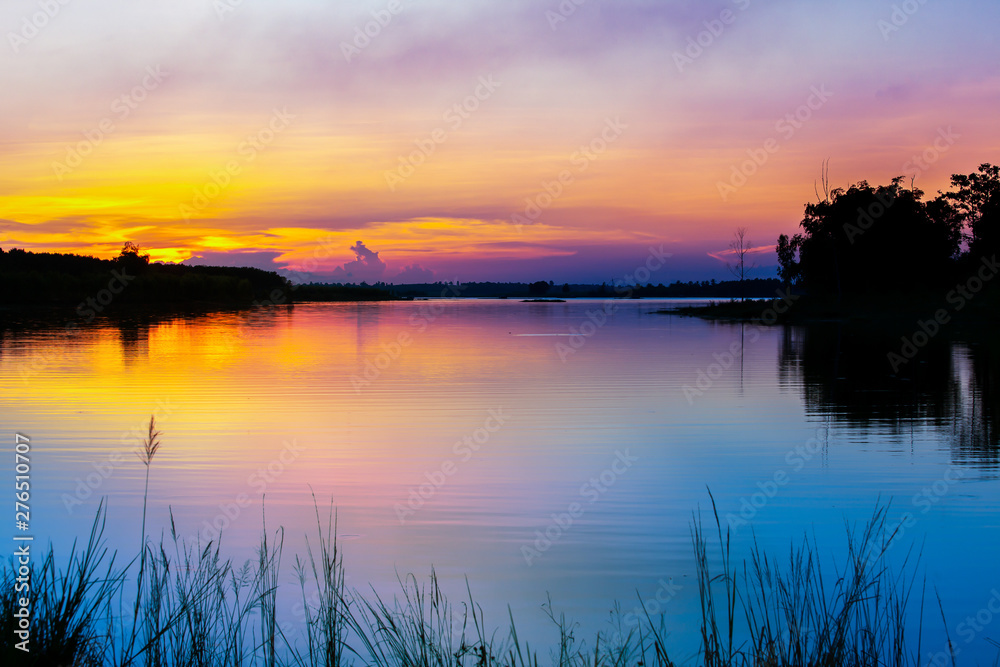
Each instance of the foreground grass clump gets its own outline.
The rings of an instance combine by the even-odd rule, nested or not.
[[[722,533],[717,513],[715,517],[724,573],[711,576],[706,540],[700,521],[694,525],[695,551],[702,608],[702,656],[705,665],[882,665],[891,667],[920,664],[920,630],[916,634],[916,650],[911,654],[906,622],[915,580],[910,573],[911,553],[896,572],[885,566],[885,550],[896,535],[886,535],[887,506],[879,506],[861,529],[848,528],[845,564],[826,577],[820,565],[817,544],[806,541],[791,550],[785,568],[756,545],[749,560],[742,563],[742,574],[731,564],[730,535]],[[745,640],[737,645],[733,632],[739,623]],[[716,592],[710,586],[721,583],[722,609]]]
[[[31,654],[15,650],[14,587],[0,588],[0,660],[3,664],[89,667],[98,665],[160,667],[263,666],[484,667],[664,667],[695,662],[709,667],[817,665],[899,666],[920,664],[919,629],[915,649],[905,625],[915,581],[909,556],[897,571],[887,568],[883,552],[894,536],[885,534],[887,507],[878,507],[864,527],[849,529],[845,564],[825,577],[814,541],[792,549],[785,565],[756,548],[738,568],[731,559],[730,537],[714,514],[720,556],[711,554],[702,521],[696,516],[692,531],[701,609],[700,649],[697,656],[668,656],[663,620],[647,617],[627,628],[618,612],[610,629],[596,634],[591,645],[576,639],[577,626],[555,613],[550,602],[545,609],[559,632],[559,644],[541,652],[520,639],[511,614],[504,630],[489,626],[467,583],[468,599],[456,607],[444,596],[434,572],[424,585],[411,575],[400,580],[401,593],[390,601],[376,594],[347,589],[334,511],[323,525],[316,500],[316,540],[307,540],[307,554],[294,562],[304,616],[300,624],[281,626],[278,616],[279,580],[284,537],[282,529],[269,533],[264,522],[256,558],[239,564],[222,557],[219,542],[191,546],[178,536],[171,512],[170,530],[156,544],[145,535],[145,500],[141,552],[120,568],[103,541],[107,507],[100,504],[86,546],[72,548],[66,568],[59,570],[52,547],[33,573]],[[142,460],[148,471],[160,442],[152,421]],[[17,576],[13,559],[2,567],[6,582]],[[712,572],[711,562],[721,563],[721,573]]]

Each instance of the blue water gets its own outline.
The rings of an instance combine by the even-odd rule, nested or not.
[[[996,413],[997,353],[991,344],[954,332],[937,340],[896,373],[886,359],[899,336],[829,323],[803,327],[759,327],[652,313],[675,302],[632,300],[530,304],[508,299],[360,304],[303,304],[258,312],[104,321],[68,336],[61,321],[5,322],[0,350],[0,401],[9,452],[16,432],[32,438],[32,532],[41,545],[51,540],[62,553],[88,526],[101,496],[109,501],[108,542],[131,556],[137,549],[145,469],[131,450],[154,412],[164,441],[150,469],[148,533],[157,538],[173,513],[179,531],[193,539],[223,537],[224,552],[240,562],[254,556],[264,502],[269,530],[284,525],[288,594],[279,594],[279,614],[290,629],[301,623],[291,555],[304,552],[304,534],[314,528],[312,491],[323,509],[337,506],[349,586],[394,594],[397,574],[414,573],[424,580],[434,566],[447,592],[460,599],[467,579],[490,624],[505,626],[509,604],[524,636],[541,646],[559,637],[541,607],[550,595],[554,609],[581,623],[580,637],[608,627],[609,612],[617,599],[629,624],[641,605],[665,619],[675,656],[683,662],[698,650],[698,598],[690,530],[694,518],[713,521],[710,490],[737,560],[747,557],[754,541],[781,558],[805,536],[843,566],[846,523],[864,523],[879,502],[891,502],[888,524],[901,530],[887,557],[898,564],[912,548],[923,551],[916,572],[939,594],[962,665],[993,661],[1000,632],[999,568],[1000,524]],[[923,652],[947,649],[940,615],[928,599]],[[12,553],[14,541],[3,538],[0,554]],[[710,541],[710,554],[718,567],[718,545]]]

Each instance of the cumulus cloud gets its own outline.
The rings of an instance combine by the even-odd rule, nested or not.
[[[294,283],[328,282],[345,283],[373,283],[381,281],[396,283],[417,283],[432,282],[436,274],[433,270],[422,267],[418,264],[404,266],[393,274],[389,275],[388,267],[377,252],[366,246],[363,241],[359,241],[349,248],[355,255],[355,259],[333,268],[309,272],[293,269],[279,269],[278,273],[288,278]]]
[[[332,278],[337,281],[358,283],[363,282],[377,282],[381,280],[386,270],[386,264],[379,257],[379,253],[373,251],[366,247],[362,241],[358,241],[355,245],[350,248],[356,255],[356,259],[333,269]]]
[[[418,264],[405,266],[394,275],[387,277],[387,264],[380,258],[379,253],[367,247],[363,241],[359,241],[350,248],[356,255],[356,259],[335,268],[327,277],[337,282],[348,282],[355,283],[366,282],[370,283],[382,281],[397,283],[421,283],[433,281],[435,274],[432,270],[422,267]]]

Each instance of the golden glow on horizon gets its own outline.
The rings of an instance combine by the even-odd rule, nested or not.
[[[52,169],[72,142],[19,143],[0,162],[8,186],[0,196],[3,246],[113,257],[127,239],[139,242],[153,261],[180,262],[204,253],[248,251],[274,253],[278,266],[322,273],[355,259],[349,248],[360,238],[395,270],[414,263],[432,269],[440,258],[529,259],[571,255],[583,246],[717,239],[721,251],[735,226],[750,226],[754,239],[762,243],[796,228],[804,204],[812,199],[812,179],[801,177],[806,164],[811,169],[826,145],[807,129],[786,144],[726,202],[720,198],[717,186],[758,142],[719,137],[703,145],[681,136],[652,147],[627,132],[585,165],[578,160],[580,141],[540,137],[532,150],[504,144],[508,137],[479,130],[450,137],[391,192],[384,178],[415,145],[398,128],[390,135],[382,134],[385,123],[354,123],[335,132],[303,114],[260,149],[248,150],[244,137],[265,125],[267,118],[245,112],[231,117],[199,117],[197,126],[183,118],[177,134],[111,134],[60,181]],[[921,187],[932,193],[960,160],[969,171],[979,163],[971,154],[981,146],[956,145],[934,169],[921,177]],[[545,184],[553,184],[564,170],[573,178],[542,211],[537,223],[517,228],[510,220],[531,202],[546,201]],[[489,210],[489,216],[427,214],[428,210]],[[764,138],[771,129],[765,123],[758,133]]]

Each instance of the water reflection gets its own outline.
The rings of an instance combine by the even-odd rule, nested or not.
[[[1000,416],[1000,395],[997,388],[997,378],[1000,373],[1000,357],[995,340],[991,339],[980,343],[959,343],[954,346],[953,358],[955,366],[955,373],[948,397],[947,408],[952,417],[952,448],[956,461],[980,463],[989,463],[995,467],[1000,459],[1000,434],[997,429]]]
[[[491,618],[537,619],[548,595],[594,629],[615,599],[632,608],[637,590],[647,597],[672,577],[684,587],[665,610],[680,642],[698,637],[686,631],[699,605],[690,546],[690,512],[705,505],[707,485],[726,513],[783,470],[790,479],[737,537],[781,551],[805,529],[839,541],[843,519],[864,520],[881,493],[914,513],[913,494],[943,478],[954,459],[968,472],[905,537],[928,542],[927,556],[950,618],[978,610],[981,580],[994,587],[995,521],[1000,481],[973,466],[996,468],[996,348],[986,336],[936,341],[896,373],[885,359],[904,333],[828,323],[807,327],[754,329],[746,325],[649,314],[663,304],[625,300],[569,354],[559,354],[603,301],[527,304],[511,300],[436,300],[377,304],[314,304],[118,321],[99,319],[67,336],[64,321],[0,325],[0,414],[46,447],[39,449],[38,534],[67,543],[104,495],[115,513],[114,547],[132,548],[143,502],[143,469],[127,448],[155,410],[166,440],[150,485],[150,533],[177,527],[191,535],[244,493],[252,502],[226,529],[226,548],[238,558],[253,557],[267,496],[268,523],[287,528],[289,553],[302,553],[302,536],[312,528],[312,494],[336,502],[343,530],[353,536],[349,549],[351,585],[394,593],[397,573],[435,571],[461,593],[467,575]],[[640,459],[530,568],[520,549],[581,495],[581,486],[609,467],[619,449]],[[63,501],[116,450],[128,459],[71,511]],[[402,525],[395,509],[449,464],[456,468]],[[483,427],[491,409],[510,418],[469,458],[456,444]],[[729,352],[743,348],[695,401],[686,401],[684,389]],[[800,470],[788,456],[818,433],[821,447]],[[302,454],[260,483],[293,441]],[[962,569],[954,568],[950,547],[961,540],[965,552]]]
[[[149,341],[150,327],[154,324],[151,317],[136,316],[136,317],[121,318],[114,323],[118,330],[119,338],[122,350],[122,358],[125,365],[132,365],[137,361],[148,359],[149,351]]]
[[[940,429],[950,445],[955,462],[994,466],[998,463],[997,400],[996,376],[999,371],[995,341],[987,334],[962,333],[962,340],[950,340],[942,336],[932,338],[911,360],[893,365],[889,355],[900,354],[904,337],[912,337],[913,330],[901,328],[871,327],[848,323],[833,322],[804,326],[787,327],[783,332],[779,357],[779,377],[782,385],[800,385],[807,410],[865,431],[877,427],[904,443],[916,424],[925,423]]]
[[[364,358],[370,351],[370,347],[378,342],[379,334],[379,317],[381,310],[377,304],[365,303],[357,303],[350,306],[354,313],[356,336],[356,351],[358,359]]]

